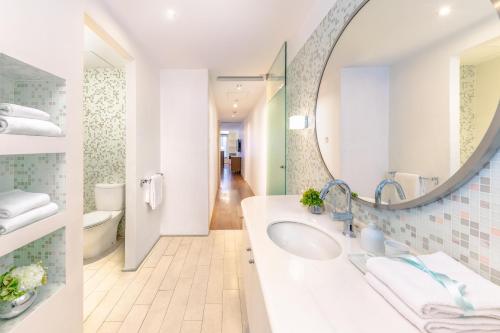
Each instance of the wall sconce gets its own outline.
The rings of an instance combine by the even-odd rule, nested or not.
[[[308,117],[305,115],[297,115],[293,116],[290,116],[289,119],[289,129],[295,130],[298,129],[306,129],[308,126]]]

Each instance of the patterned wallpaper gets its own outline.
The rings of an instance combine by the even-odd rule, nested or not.
[[[482,275],[500,285],[500,152],[480,172],[460,189],[442,200],[420,208],[398,211],[377,210],[354,202],[353,211],[356,219],[362,222],[376,221],[388,235],[409,245],[422,253],[443,250]],[[287,73],[287,109],[288,115],[309,115],[310,124],[314,124],[314,109],[317,90],[319,86],[322,70],[328,58],[329,53],[343,26],[364,0],[338,0],[333,7],[290,64]],[[302,131],[289,131],[287,137],[287,194],[298,194],[308,187],[321,188],[330,177],[323,164],[317,147],[314,129],[310,128]]]
[[[125,74],[123,70],[111,68],[98,68],[85,70],[84,77],[84,184],[84,212],[95,210],[94,191],[94,184],[99,183],[125,183]]]

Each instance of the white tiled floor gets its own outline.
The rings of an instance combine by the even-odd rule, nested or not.
[[[242,294],[239,288],[241,277],[239,266],[239,252],[241,241],[241,230],[219,230],[210,232],[209,237],[162,237],[137,272],[122,272],[123,256],[123,246],[119,248],[108,256],[84,267],[84,332],[109,333],[113,332],[222,333],[239,333],[243,331],[244,321],[242,314]]]

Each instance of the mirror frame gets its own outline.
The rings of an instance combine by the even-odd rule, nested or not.
[[[386,204],[376,205],[375,203],[363,200],[359,198],[353,198],[357,202],[371,207],[392,210],[399,210],[415,208],[427,205],[444,198],[461,187],[482,170],[500,148],[500,100],[497,109],[488,129],[476,149],[466,162],[450,177],[445,181],[428,193],[417,198],[399,203],[393,204]],[[370,0],[364,0],[353,12],[346,21],[342,27],[329,52],[320,76],[315,98],[314,113],[314,130],[316,146],[322,161],[324,167],[332,179],[336,179],[328,168],[322,155],[318,139],[317,126],[317,109],[319,94],[325,72],[334,50],[343,34],[351,22]],[[497,13],[500,20],[500,0],[490,0],[494,9]]]

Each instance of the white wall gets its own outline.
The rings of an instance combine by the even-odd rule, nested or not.
[[[340,159],[341,165],[340,177],[349,183],[353,191],[364,197],[373,197],[374,191],[379,182],[385,178],[388,170],[389,153],[388,149],[389,117],[389,71],[387,67],[362,67],[358,68],[346,68],[341,70],[341,124],[340,129],[341,155]],[[359,98],[359,91],[363,91],[363,98]]]
[[[210,215],[209,200],[209,101],[208,70],[201,70],[161,70],[162,137],[161,141],[162,169],[165,175],[166,186],[164,194],[165,204],[163,211],[161,227],[161,233],[165,235],[207,235]]]
[[[127,145],[126,158],[126,184],[127,188],[126,199],[125,265],[124,269],[128,270],[137,268],[159,238],[160,234],[160,226],[161,210],[152,211],[144,202],[142,198],[142,191],[139,185],[139,180],[160,171],[160,91],[159,68],[144,53],[113,18],[99,0],[91,0],[86,2],[85,11],[134,58],[126,67],[127,87],[127,114],[126,125],[127,129],[126,138]]]
[[[244,122],[244,135],[243,146],[244,154],[242,175],[251,188],[255,195],[266,195],[267,181],[267,106],[265,94],[263,95],[252,111],[248,115]]]
[[[479,64],[476,67],[476,95],[474,99],[474,106],[475,122],[474,127],[477,131],[476,140],[475,144],[478,145],[489,127],[491,121],[495,114],[498,107],[499,99],[500,73],[500,58],[496,58]]]
[[[451,91],[452,85],[450,81],[452,77],[458,78],[451,66],[454,59],[467,49],[500,35],[498,23],[494,21],[494,25],[487,23],[468,31],[466,35],[461,34],[445,43],[441,43],[403,60],[391,67],[390,161],[389,165],[392,170],[414,173],[429,177],[438,176],[441,182],[450,176],[450,170],[455,169],[450,166],[450,159],[451,153],[450,142],[456,142],[452,134],[459,133],[455,129],[459,126],[458,117],[453,117],[459,104],[459,94]],[[455,124],[451,123],[450,119],[454,119]],[[459,66],[458,61],[454,66]]]
[[[1,37],[0,42],[0,52],[66,79],[66,102],[67,106],[66,129],[66,138],[62,139],[63,148],[66,152],[66,207],[63,219],[68,221],[65,231],[66,239],[66,286],[44,302],[15,328],[12,332],[46,332],[61,333],[82,331],[82,287],[83,283],[82,260],[83,186],[82,122],[83,38],[83,26],[82,21],[83,1],[68,1],[48,0],[44,1],[26,0],[4,0],[1,4],[2,17],[0,24]]]
[[[321,152],[323,160],[333,176],[338,178],[342,178],[341,143],[341,108],[340,104],[341,78],[341,68],[338,66],[333,66],[333,62],[329,62],[322,79],[319,93],[317,101],[317,107],[315,115],[315,124],[309,124],[309,128],[315,126],[317,135],[318,143],[321,148]]]
[[[210,90],[209,93],[209,138],[208,142],[209,156],[209,201],[210,217],[208,223],[210,224],[211,217],[212,215],[216,197],[219,186],[220,176],[220,148],[218,116],[214,98]]]

